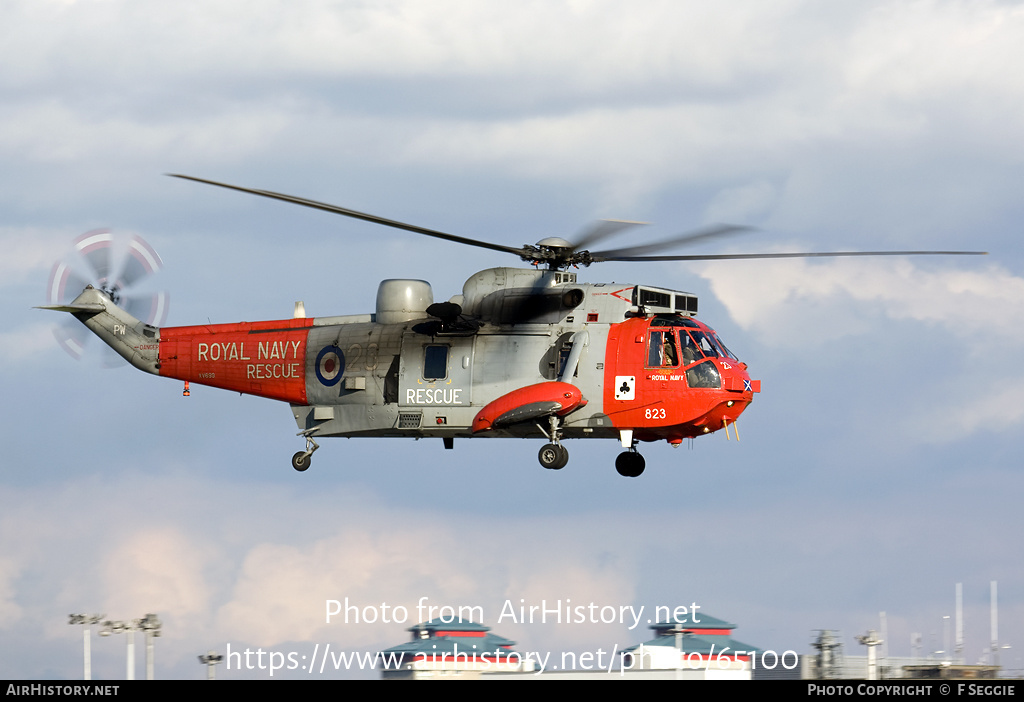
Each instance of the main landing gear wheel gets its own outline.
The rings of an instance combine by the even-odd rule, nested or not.
[[[291,460],[292,466],[296,471],[303,472],[307,470],[311,463],[311,453],[301,451],[294,454]]]
[[[619,454],[615,462],[615,466],[618,473],[625,477],[638,477],[645,471],[645,460],[642,455],[634,451],[626,451]]]
[[[305,436],[306,440],[306,451],[301,451],[294,454],[291,460],[292,466],[296,471],[303,472],[309,468],[311,461],[311,456],[319,447],[308,431],[299,434]]]
[[[569,456],[568,451],[565,447],[559,444],[549,443],[542,447],[538,455],[538,459],[542,466],[548,469],[558,470],[562,468],[567,464]]]

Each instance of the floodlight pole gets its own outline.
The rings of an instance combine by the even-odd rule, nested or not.
[[[212,650],[207,653],[207,654],[198,656],[198,660],[203,664],[207,666],[207,680],[215,680],[215,666],[223,661],[223,656]]]
[[[990,618],[991,640],[990,648],[992,656],[991,661],[992,665],[999,666],[998,624],[997,595],[997,581],[990,581]]]
[[[91,626],[100,622],[105,615],[97,615],[69,614],[69,625],[83,625],[83,652],[84,680],[91,680]]]
[[[870,630],[864,635],[856,636],[855,639],[860,643],[868,647],[868,680],[878,680],[878,677],[875,648],[884,642],[879,638],[874,630]]]
[[[144,618],[136,621],[137,626],[145,632],[146,640],[146,680],[154,680],[155,655],[153,638],[161,636],[162,623],[156,614],[151,613],[147,613]]]
[[[114,634],[127,633],[126,650],[126,680],[135,680],[134,669],[134,630],[136,626],[136,622],[129,622],[109,620],[103,623],[103,628],[100,632],[100,636],[106,637]]]
[[[146,637],[146,679],[153,680],[154,661],[153,638],[159,636],[162,625],[156,614],[148,614],[144,617],[127,622],[121,621],[107,621],[103,623],[104,627],[100,632],[100,636],[107,636],[118,633],[127,633],[127,648],[126,679],[135,680],[134,639],[135,630],[144,630]]]
[[[133,626],[126,627],[127,637],[127,645],[126,680],[135,680],[135,675],[134,641],[134,632],[135,630]]]

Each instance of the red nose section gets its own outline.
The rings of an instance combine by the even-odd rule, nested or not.
[[[515,390],[502,396],[485,406],[475,417],[471,428],[474,433],[497,428],[554,414],[562,416],[586,404],[579,389],[572,384],[553,381],[533,385]]]

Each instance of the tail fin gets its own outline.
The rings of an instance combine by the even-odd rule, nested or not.
[[[111,348],[135,367],[153,374],[159,374],[159,328],[142,322],[114,304],[105,293],[89,285],[77,298],[67,305],[38,306],[39,308],[70,313]]]

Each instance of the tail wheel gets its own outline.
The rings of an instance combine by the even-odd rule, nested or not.
[[[568,451],[563,445],[550,443],[542,447],[538,455],[538,459],[541,465],[546,468],[556,470],[563,468],[567,464],[569,457]]]
[[[311,463],[311,453],[301,451],[294,454],[291,460],[292,466],[296,471],[303,472],[309,468]]]

